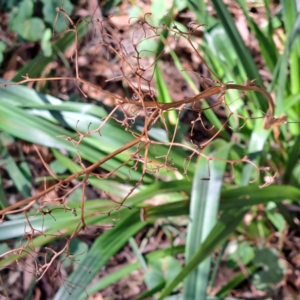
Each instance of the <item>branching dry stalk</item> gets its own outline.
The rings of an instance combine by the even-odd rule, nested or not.
[[[84,133],[76,129],[78,138],[64,137],[78,147],[84,138],[98,132],[101,136],[101,130],[108,120],[112,119],[118,122],[133,135],[133,140],[87,167],[80,161],[82,170],[62,179],[52,172],[36,148],[37,153],[47,171],[58,182],[33,196],[0,210],[0,221],[4,222],[7,215],[23,212],[31,230],[23,235],[28,240],[24,245],[17,249],[9,251],[4,255],[17,254],[21,258],[24,253],[35,252],[32,238],[38,234],[45,235],[44,231],[36,231],[31,224],[27,214],[37,202],[41,205],[38,213],[51,215],[52,210],[48,208],[47,199],[49,193],[55,190],[64,191],[64,195],[54,200],[65,209],[77,213],[67,206],[67,197],[75,188],[82,187],[82,194],[80,208],[80,220],[76,229],[66,241],[65,245],[60,251],[56,252],[49,247],[47,251],[52,253],[50,260],[46,259],[42,264],[36,263],[35,271],[39,279],[47,272],[57,257],[64,253],[68,256],[70,242],[82,231],[86,230],[85,217],[85,189],[88,184],[89,176],[95,175],[100,179],[105,179],[112,175],[118,168],[104,175],[95,174],[96,169],[117,155],[136,147],[130,159],[121,166],[130,162],[134,162],[133,170],[142,164],[143,168],[141,178],[136,182],[127,195],[113,210],[118,210],[123,206],[126,199],[131,196],[137,187],[141,184],[146,173],[158,174],[160,169],[165,168],[172,171],[169,155],[172,147],[179,147],[190,151],[190,155],[186,159],[183,173],[186,174],[192,157],[199,155],[206,159],[208,163],[212,160],[219,160],[227,162],[232,168],[232,173],[234,177],[234,166],[239,163],[247,163],[253,165],[257,171],[257,179],[261,171],[268,172],[272,169],[256,166],[247,156],[237,160],[229,160],[208,156],[203,153],[203,148],[209,144],[228,124],[229,118],[233,115],[245,122],[249,119],[232,112],[225,99],[226,94],[228,90],[237,90],[243,92],[258,92],[264,95],[268,104],[268,110],[264,117],[264,128],[268,129],[286,122],[285,118],[275,118],[274,113],[274,102],[269,93],[263,88],[248,80],[242,85],[222,82],[209,67],[193,44],[192,38],[197,26],[187,32],[180,31],[176,26],[171,27],[165,26],[152,26],[146,19],[149,15],[145,16],[143,20],[138,21],[132,35],[132,47],[134,54],[131,54],[124,44],[118,38],[117,31],[109,25],[107,21],[98,19],[94,21],[99,27],[99,31],[103,42],[98,46],[106,49],[108,57],[112,56],[120,63],[119,76],[133,92],[132,100],[107,91],[96,85],[80,77],[78,62],[78,41],[77,26],[61,7],[57,13],[63,13],[71,25],[68,31],[74,32],[76,47],[74,55],[75,71],[75,77],[30,78],[28,74],[24,75],[24,80],[6,85],[21,84],[37,82],[66,80],[74,82],[81,93],[85,96],[82,86],[87,86],[100,92],[114,100],[114,107],[98,128]],[[185,39],[202,62],[210,72],[213,79],[214,85],[194,96],[176,102],[166,103],[157,102],[155,92],[151,84],[158,57],[151,63],[147,67],[143,66],[143,57],[138,49],[141,42],[150,39],[158,39],[162,30],[167,30],[177,39],[181,38]],[[197,111],[198,117],[192,123],[192,131],[196,122],[202,122],[201,113],[195,109],[195,104],[212,96],[217,96],[220,101],[209,108],[223,105],[228,112],[228,117],[219,130],[207,141],[199,145],[189,145],[175,142],[179,118],[174,128],[174,132],[169,132],[171,137],[170,142],[159,142],[149,137],[149,131],[160,119],[168,132],[164,113],[174,109],[179,115],[184,108]],[[152,166],[148,150],[156,145],[163,145],[167,147],[167,153],[163,155],[158,153],[158,157],[164,157],[164,161],[156,165]],[[137,118],[144,118],[144,128],[140,134],[130,128]],[[83,179],[74,188],[67,190],[73,180],[78,179],[83,176]],[[116,111],[122,112],[124,119],[118,119],[114,116]],[[64,237],[63,232],[51,237]],[[117,79],[116,75],[113,80]]]

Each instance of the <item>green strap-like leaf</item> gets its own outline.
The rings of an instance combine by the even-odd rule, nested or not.
[[[206,239],[201,245],[192,257],[179,274],[165,289],[160,296],[159,300],[163,299],[172,292],[175,287],[186,278],[187,275],[191,272],[213,252],[219,245],[223,243],[238,225],[242,220],[245,214],[248,210],[248,208],[240,208],[242,209],[229,210],[224,212],[215,226],[209,235]]]
[[[200,156],[198,162],[196,169],[195,176],[193,180],[193,184],[190,207],[190,222],[188,227],[185,258],[187,265],[191,258],[209,234],[216,223],[219,207],[219,202],[225,169],[226,165],[225,161],[216,160],[209,162],[207,159]],[[210,259],[207,259],[198,266],[198,268],[191,272],[184,282],[184,299],[186,300],[199,298],[200,299],[205,299],[207,286],[209,280],[210,268]],[[223,159],[227,159],[231,145],[224,142],[216,141],[219,143],[213,143],[207,150],[207,154]],[[217,151],[211,153],[214,144],[217,144]],[[208,162],[209,164],[210,174],[208,174]],[[209,176],[209,180],[202,180],[207,178]]]

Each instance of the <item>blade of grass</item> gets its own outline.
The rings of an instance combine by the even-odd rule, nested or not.
[[[229,294],[231,291],[245,280],[247,279],[244,273],[241,272],[232,279],[224,286],[220,289],[216,295],[218,297],[222,298]],[[260,267],[256,266],[251,266],[248,268],[246,268],[246,272],[249,277],[260,269]]]
[[[274,28],[273,27],[271,12],[270,7],[270,0],[264,0],[264,3],[266,15],[268,22],[268,26],[267,31],[268,33],[267,32],[268,37],[272,37]]]
[[[299,84],[300,80],[300,40],[294,37],[291,41],[294,45],[293,49],[291,49],[290,60],[290,66],[291,88],[291,94],[300,94],[300,88]],[[300,28],[300,16],[299,5],[296,0],[288,2],[281,0],[282,9],[284,20],[285,29],[288,36],[292,33],[295,26],[298,26],[297,30],[299,36]]]
[[[208,28],[210,28],[216,25],[216,21],[211,15],[207,13],[207,4],[202,0],[186,0],[187,4],[190,9],[190,10],[194,12],[199,22],[199,24],[204,24],[208,26]]]
[[[222,200],[220,204],[220,208],[223,212],[229,209],[238,209],[246,206],[250,207],[250,206],[262,203],[262,204],[266,204],[270,201],[279,202],[283,200],[288,199],[296,201],[300,201],[300,189],[292,186],[281,185],[281,186],[272,185],[261,189],[258,186],[252,185],[249,186],[236,188],[224,191],[222,194]]]
[[[226,249],[228,245],[228,241],[225,241],[215,260],[215,265],[214,263],[213,270],[211,276],[210,283],[209,281],[209,286],[210,292],[214,286],[218,273],[219,272],[222,260],[222,258]]]
[[[192,79],[188,74],[187,72],[183,72],[184,69],[177,55],[174,50],[170,48],[169,50],[175,65],[177,69],[181,72],[182,76],[186,81],[194,92],[196,94],[200,93],[199,89],[195,86],[195,84]],[[222,126],[222,124],[218,118],[215,114],[213,110],[209,109],[203,111],[204,114],[211,124],[215,126],[219,130]],[[224,137],[225,138],[229,140],[230,136],[228,133],[225,129],[222,129],[221,133]],[[209,106],[205,100],[203,100],[203,108],[208,108]],[[166,43],[166,40],[163,41]]]
[[[155,77],[157,86],[158,94],[157,100],[158,102],[167,103],[171,103],[172,101],[170,94],[162,76],[159,66],[156,66],[155,71]],[[165,118],[167,126],[169,132],[173,132],[173,128],[175,124],[176,124],[178,120],[177,116],[176,111],[172,110],[171,111],[163,112],[163,114]]]
[[[8,206],[8,202],[7,199],[3,185],[3,182],[1,174],[0,175],[0,208],[2,209]]]
[[[168,285],[166,287],[159,297],[159,300],[163,299],[172,292],[175,287],[187,277],[190,272],[191,272],[213,252],[219,245],[223,243],[242,220],[245,214],[248,210],[248,208],[242,208],[240,209],[230,210],[224,211],[224,212],[217,223],[214,227],[209,235],[206,239],[197,250],[188,263],[184,267],[177,277]]]
[[[269,130],[264,130],[263,127],[263,122],[261,119],[257,119],[259,120],[256,120],[254,129],[252,132],[249,143],[248,152],[248,156],[253,163],[257,163],[261,154],[268,137],[271,131]],[[255,169],[253,165],[249,164],[246,164],[243,168],[242,174],[241,185],[244,186],[248,185]]]
[[[115,272],[108,275],[97,282],[91,286],[87,289],[88,294],[91,295],[97,292],[102,290],[108,286],[111,285],[121,279],[128,275],[132,272],[141,268],[141,266],[139,262],[135,262],[133,263],[128,265],[122,268],[121,268]],[[179,254],[184,252],[184,246],[182,245],[183,246],[178,246],[174,247],[161,249],[154,251],[150,253],[145,256],[146,261],[150,263],[161,258],[171,255],[174,255]],[[80,300],[84,300],[83,293],[80,298]]]
[[[0,152],[0,156],[1,156],[9,176],[20,193],[25,197],[30,197],[31,195],[31,183],[21,170],[17,165],[12,157],[6,148],[2,148]]]
[[[298,136],[294,142],[293,146],[290,147],[288,154],[288,158],[286,163],[285,168],[283,179],[283,181],[285,184],[289,184],[290,181],[293,173],[293,170],[297,164],[299,160],[300,139],[300,136]]]
[[[211,231],[216,222],[219,206],[219,202],[226,164],[224,161],[212,161],[209,166],[209,170],[206,168],[208,167],[206,159],[200,156],[196,169],[195,176],[193,180],[193,184],[190,207],[190,221],[188,226],[185,258],[187,264],[198,248],[204,241]],[[210,259],[207,259],[199,265],[195,271],[191,272],[184,282],[184,299],[205,299],[210,270]],[[211,144],[206,153],[213,157],[219,157],[223,159],[227,159],[231,146],[232,145],[217,140],[216,143]],[[209,180],[202,180],[209,177]],[[219,149],[215,151],[211,149]],[[207,173],[210,169],[210,174]]]
[[[156,293],[160,291],[164,288],[165,284],[165,282],[162,282],[155,287],[150,290],[147,291],[141,295],[137,298],[136,299],[136,300],[149,299],[149,297],[154,295]]]
[[[189,201],[185,200],[183,201],[179,201],[162,205],[158,209],[154,207],[145,207],[144,210],[144,219],[149,222],[153,222],[158,218],[162,218],[168,215],[168,214],[172,214],[174,216],[181,216],[184,214],[188,214],[189,212],[189,205],[190,205]]]
[[[135,243],[135,239],[131,237],[129,240],[129,243],[133,252],[135,255],[140,265],[144,272],[147,272],[148,267],[146,261],[143,256],[136,242]]]
[[[219,25],[204,33],[206,42],[203,46],[205,52],[205,56],[209,61],[219,78],[224,82],[234,82],[242,84],[245,82],[246,75],[233,46],[224,28],[220,25]],[[245,108],[245,102],[242,100],[241,95],[237,90],[229,90],[226,94],[226,102],[230,106],[230,110],[235,113],[239,110],[239,114],[247,116],[249,112]],[[237,127],[235,118],[229,118],[229,125],[233,128]],[[248,101],[248,105],[252,111],[253,107],[252,101]],[[251,127],[252,123],[251,118],[246,124],[247,127]],[[251,99],[252,94],[248,93],[247,98]],[[213,97],[212,100],[216,101]]]
[[[92,280],[96,274],[107,262],[110,258],[119,251],[128,240],[132,236],[144,227],[147,223],[139,221],[139,216],[138,212],[134,212],[125,218],[123,218],[117,223],[116,227],[103,233],[96,239],[88,253],[81,263],[86,268],[78,268],[68,277],[68,281],[74,283],[81,285],[79,286],[75,286],[72,290],[72,294],[69,294],[65,287],[63,286],[59,289],[54,298],[54,300],[63,299],[67,300],[70,299],[78,299],[83,294],[85,294],[84,289]]]
[[[287,102],[285,99],[287,95],[293,94],[297,87],[295,89],[295,80],[300,80],[300,76],[294,72],[289,72],[289,61],[291,69],[294,64],[292,61],[292,55],[294,62],[297,58],[297,50],[294,50],[295,41],[299,40],[300,28],[300,13],[295,22],[291,24],[286,24],[287,37],[287,41],[285,45],[283,54],[278,61],[274,72],[273,77],[272,85],[274,85],[277,78],[278,78],[278,84],[276,96],[276,114],[280,115],[285,112],[284,108]],[[295,112],[298,116],[300,113],[300,103],[294,107],[293,111],[287,111],[288,115],[288,120],[294,120],[293,115]],[[293,135],[296,136],[299,134],[299,124],[291,124],[289,125]],[[287,131],[285,126],[281,126],[280,130],[283,135],[285,140],[287,139]],[[300,60],[300,52],[297,59]],[[290,14],[291,12],[285,11],[285,13]],[[294,70],[299,67],[293,67]],[[298,82],[296,86],[299,86]],[[297,93],[293,95],[300,94]],[[285,16],[287,19],[287,15]]]
[[[272,34],[270,35],[265,35],[262,31],[249,15],[247,5],[245,0],[238,0],[238,2],[243,11],[244,14],[247,19],[249,25],[255,36],[258,41],[261,53],[270,72],[273,72],[278,58],[278,52],[275,43],[274,43]]]
[[[263,87],[264,85],[261,77],[256,66],[252,57],[248,49],[245,45],[237,29],[233,19],[223,1],[216,0],[212,0],[215,9],[231,41],[240,60],[241,64],[245,71],[249,79],[256,79],[257,84]],[[261,108],[265,111],[267,110],[267,103],[262,95],[256,94],[258,95],[253,95],[253,101]]]

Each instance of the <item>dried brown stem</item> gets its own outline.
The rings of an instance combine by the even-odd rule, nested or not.
[[[109,119],[115,120],[131,133],[134,139],[86,168],[80,157],[79,159],[82,170],[73,174],[62,180],[54,173],[43,159],[39,151],[35,148],[38,155],[48,173],[58,182],[33,196],[0,210],[0,221],[3,222],[7,214],[24,213],[31,231],[23,233],[26,240],[25,245],[6,254],[16,253],[21,257],[24,253],[33,252],[33,237],[36,233],[47,235],[42,231],[38,231],[33,228],[28,217],[27,212],[40,200],[40,208],[37,213],[50,214],[54,209],[44,209],[47,203],[44,198],[49,197],[50,192],[57,189],[64,192],[63,196],[59,196],[54,200],[61,205],[60,209],[71,210],[74,216],[77,212],[67,207],[66,202],[68,196],[81,185],[82,189],[80,209],[80,220],[70,237],[66,239],[66,243],[59,252],[49,248],[45,249],[53,255],[48,261],[45,254],[45,263],[41,266],[36,263],[36,272],[40,280],[58,257],[64,253],[68,256],[70,242],[81,232],[86,229],[85,216],[85,191],[88,184],[89,176],[94,175],[101,180],[112,176],[119,168],[133,161],[131,169],[135,169],[142,164],[141,176],[131,188],[128,194],[120,201],[114,201],[116,207],[112,208],[108,214],[123,207],[125,202],[142,183],[147,172],[159,176],[159,169],[176,170],[171,164],[169,156],[173,147],[179,147],[190,152],[183,165],[185,176],[192,157],[198,155],[207,160],[209,173],[209,161],[214,160],[221,160],[231,165],[234,179],[234,166],[239,163],[248,163],[254,166],[257,172],[257,178],[261,172],[269,172],[271,168],[263,168],[256,165],[247,157],[235,160],[223,159],[206,155],[199,149],[208,145],[224,128],[228,126],[229,118],[233,115],[245,122],[249,119],[232,112],[229,106],[225,101],[225,97],[228,90],[237,90],[243,92],[258,92],[264,95],[268,104],[268,110],[264,117],[264,128],[269,129],[274,126],[287,122],[285,118],[275,118],[274,113],[274,102],[271,96],[265,89],[254,84],[254,80],[248,81],[243,85],[230,83],[224,84],[210,68],[192,42],[192,37],[199,26],[192,28],[187,32],[181,32],[175,25],[171,28],[166,26],[153,26],[146,20],[147,15],[137,24],[137,28],[133,32],[131,40],[133,49],[131,53],[118,38],[114,28],[105,20],[97,18],[96,22],[99,27],[101,41],[99,46],[106,48],[108,58],[112,56],[120,65],[118,74],[108,81],[122,79],[125,84],[134,93],[131,99],[126,98],[105,90],[99,86],[81,78],[78,65],[78,37],[77,26],[61,7],[56,11],[63,14],[70,24],[68,31],[74,32],[76,47],[74,53],[75,77],[30,78],[27,73],[23,80],[17,83],[6,84],[3,86],[18,85],[36,82],[65,80],[74,82],[81,93],[85,96],[83,86],[87,86],[98,91],[114,100],[114,106],[107,116],[95,130],[89,130],[85,133],[80,132],[76,126],[77,139],[65,137],[76,146],[88,136],[101,131]],[[166,103],[158,102],[152,84],[156,64],[162,53],[157,54],[155,60],[143,67],[143,57],[139,47],[142,41],[159,37],[160,31],[166,29],[177,38],[185,38],[194,52],[210,72],[211,78],[205,78],[200,74],[205,89],[193,97],[189,97],[176,102]],[[180,120],[179,116],[185,107],[196,112],[198,117],[192,121],[191,131],[193,132],[195,124],[198,120],[207,131],[213,129],[204,126],[202,118],[202,111],[196,109],[198,102],[214,96],[218,98],[218,102],[204,109],[210,109],[223,105],[227,112],[227,118],[213,135],[206,141],[196,146],[175,142],[175,140]],[[113,170],[104,174],[96,174],[96,169],[119,154],[130,149],[136,146],[130,157]],[[149,137],[149,132],[159,119],[170,136],[171,142],[159,142]],[[156,158],[163,158],[164,162],[152,163],[149,150],[156,145],[164,145],[167,149],[165,154],[159,153]],[[178,111],[178,117],[175,125],[171,133],[164,117],[168,110]],[[144,118],[144,125],[142,131],[138,133],[130,128],[137,118]],[[71,181],[83,177],[80,182],[71,187]],[[123,114],[123,118],[119,119],[114,115],[118,111]],[[59,232],[52,237],[63,237],[64,233]],[[144,38],[138,39],[138,33],[141,29]],[[205,81],[210,83],[210,88],[206,85]],[[166,46],[168,40],[164,40]],[[262,187],[270,183],[266,182]],[[58,269],[55,274],[59,273]]]

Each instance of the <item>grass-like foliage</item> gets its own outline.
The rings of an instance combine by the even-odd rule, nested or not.
[[[48,273],[65,286],[57,292],[55,299],[79,298],[103,288],[142,266],[164,257],[185,251],[179,247],[151,253],[148,258],[141,258],[139,251],[135,250],[140,261],[86,290],[87,286],[99,270],[140,230],[157,219],[190,214],[190,220],[186,249],[186,264],[171,276],[151,286],[151,271],[146,281],[150,291],[139,299],[163,290],[160,296],[161,300],[186,279],[184,296],[206,294],[211,261],[206,260],[215,249],[226,241],[253,205],[279,202],[285,199],[295,200],[300,198],[299,183],[292,174],[299,140],[292,142],[299,129],[297,116],[282,108],[278,109],[270,93],[263,85],[261,78],[246,77],[258,73],[255,65],[242,63],[248,57],[244,45],[240,46],[239,36],[231,26],[225,8],[216,1],[215,7],[233,43],[241,60],[242,70],[238,77],[220,70],[231,60],[221,60],[205,43],[200,51],[194,39],[205,26],[192,24],[185,28],[174,21],[170,12],[158,26],[149,13],[139,20],[130,19],[130,42],[122,40],[119,30],[107,19],[95,18],[74,22],[63,8],[57,8],[57,17],[62,15],[69,27],[55,39],[55,49],[65,50],[73,40],[75,45],[72,61],[74,68],[74,77],[42,77],[34,68],[36,61],[17,74],[14,82],[1,82],[0,129],[7,135],[0,140],[2,144],[8,136],[49,147],[58,164],[63,166],[68,175],[61,175],[47,162],[39,147],[33,146],[47,176],[35,179],[44,184],[33,196],[30,192],[30,176],[19,169],[7,150],[1,149],[9,175],[24,199],[9,205],[3,200],[0,212],[2,240],[23,236],[20,244],[2,254],[1,268],[7,267],[15,262],[27,272],[32,272],[38,282]],[[106,82],[121,81],[127,93],[126,97],[86,80],[81,74],[79,61],[81,37],[91,24],[98,37],[96,51],[101,51],[108,63],[113,62],[112,75]],[[26,84],[37,87],[58,82],[69,82],[75,85],[82,99],[87,98],[87,91],[95,91],[111,103],[109,109],[99,100],[99,105],[61,100],[29,89]],[[196,95],[171,102],[169,88],[162,78],[159,63],[164,55],[171,55],[179,72],[193,88]],[[197,74],[203,89],[199,92],[192,82],[187,70],[183,70],[175,50],[181,42],[201,63],[208,75]],[[90,230],[103,231],[88,252],[74,255],[71,246]],[[106,200],[86,201],[86,192],[90,185],[108,195]],[[172,195],[176,201],[165,201],[156,206],[147,205],[144,201],[160,195]],[[68,260],[79,266],[68,279],[64,278],[61,267]],[[282,65],[276,65],[268,52],[264,52],[270,71],[280,75]],[[193,138],[200,126],[208,134],[199,142]],[[37,68],[42,70],[52,58],[40,56]],[[188,125],[183,123],[185,115],[194,116]],[[260,38],[262,33],[255,23],[250,23]],[[200,285],[196,283],[201,274],[206,278]],[[275,185],[283,183],[295,185],[282,188]],[[49,243],[60,240],[58,249]],[[64,156],[60,150],[69,151],[70,156]],[[221,297],[231,288],[220,290]],[[290,157],[286,148],[292,143]],[[222,110],[223,118],[218,117],[218,110]],[[205,35],[212,35],[216,34],[212,29]],[[155,50],[149,48],[153,43],[157,46]],[[256,271],[258,267],[253,267],[249,273]],[[283,172],[282,163],[288,167]],[[299,98],[293,102],[299,106]],[[272,84],[276,85],[275,75]]]

